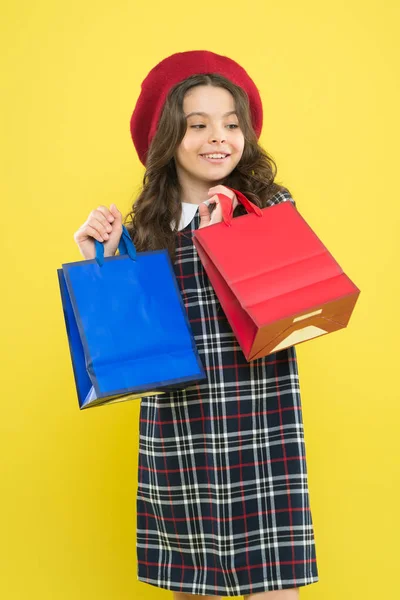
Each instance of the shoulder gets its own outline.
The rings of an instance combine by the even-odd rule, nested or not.
[[[273,196],[269,198],[266,204],[267,208],[268,207],[288,201],[293,203],[296,207],[296,203],[293,198],[291,194],[287,189],[282,187],[279,191],[276,192]]]

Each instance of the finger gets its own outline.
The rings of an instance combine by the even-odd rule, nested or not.
[[[96,210],[101,212],[105,217],[107,221],[112,222],[114,221],[114,216],[107,206],[101,205]],[[92,211],[95,212],[97,211]]]
[[[215,190],[219,188],[221,188],[218,193],[223,194],[230,198],[232,202],[233,206],[233,210],[237,207],[239,203],[236,194],[230,190],[229,190],[224,186],[215,186],[214,188],[210,188],[209,194],[211,190]],[[217,202],[219,202],[219,197],[216,195],[215,197],[217,198]]]
[[[109,234],[111,234],[112,230],[112,226],[106,221],[105,220],[106,225],[104,225],[104,221],[100,221],[96,218],[95,217],[91,217],[87,222],[87,226],[91,227],[97,231],[105,240],[109,239]]]
[[[104,227],[106,231],[111,232],[112,230],[112,226],[108,219],[104,216],[104,213],[99,210],[95,210],[94,212],[93,210],[87,221],[89,223],[94,222],[98,222]],[[113,219],[114,221],[114,216]]]
[[[230,192],[229,188],[220,184],[216,185],[218,186],[213,186],[208,190],[212,193]]]
[[[218,194],[223,194],[227,196],[232,199],[235,194],[229,189],[225,186],[221,185],[217,185],[209,189],[208,194],[211,195]]]
[[[209,209],[209,213],[211,217],[214,213],[217,206],[220,205],[220,201],[218,197],[219,196],[215,196],[210,199],[204,202],[206,203],[204,203]]]
[[[111,204],[110,209],[110,211],[112,215],[117,220],[122,220],[122,215],[120,211],[118,209],[115,204]]]
[[[114,217],[107,207],[99,207],[98,209],[94,210],[91,214],[95,216],[101,221],[107,224],[111,223],[114,221]]]
[[[211,218],[208,206],[203,203],[199,205],[200,224],[199,228],[206,226],[210,223]]]
[[[218,223],[222,221],[222,207],[220,203],[216,204],[215,208],[211,215],[211,224],[213,224]]]
[[[89,225],[87,225],[84,230],[84,233],[88,236],[93,238],[102,243],[104,240],[102,236],[97,229]]]

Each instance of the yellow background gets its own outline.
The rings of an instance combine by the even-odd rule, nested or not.
[[[143,171],[130,140],[129,121],[143,78],[155,63],[175,51],[207,49],[233,57],[247,68],[263,95],[265,118],[262,142],[279,164],[279,180],[289,187],[302,213],[363,292],[348,329],[302,344],[299,355],[313,517],[321,582],[302,591],[303,600],[398,598],[399,528],[399,263],[399,88],[398,1],[339,0],[334,2],[283,0],[254,3],[176,2],[8,0],[1,5],[1,119],[2,123],[0,269],[1,293],[1,350],[0,597],[9,600],[127,600],[133,598],[170,598],[172,593],[136,581],[135,518],[139,404],[134,402],[78,411],[55,269],[80,257],[72,236],[94,207],[115,202],[125,214],[139,186]]]

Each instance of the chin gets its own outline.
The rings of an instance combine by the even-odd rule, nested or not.
[[[207,180],[212,181],[220,181],[227,177],[230,173],[234,170],[235,166],[232,167],[223,165],[225,166],[220,169],[213,168],[209,169],[202,170],[202,174]]]
[[[208,176],[203,176],[202,179],[211,185],[208,187],[211,187],[218,184],[222,184],[222,183],[228,176],[230,172],[229,172],[218,175],[217,174],[213,175],[209,174]]]

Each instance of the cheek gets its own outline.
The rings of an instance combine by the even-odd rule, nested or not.
[[[237,138],[232,141],[232,144],[236,151],[240,153],[243,153],[244,147],[245,142],[243,134],[241,134],[237,136]]]
[[[185,156],[190,157],[188,156],[197,150],[198,144],[194,138],[190,134],[186,134],[181,143],[178,149],[178,156],[184,158]]]

